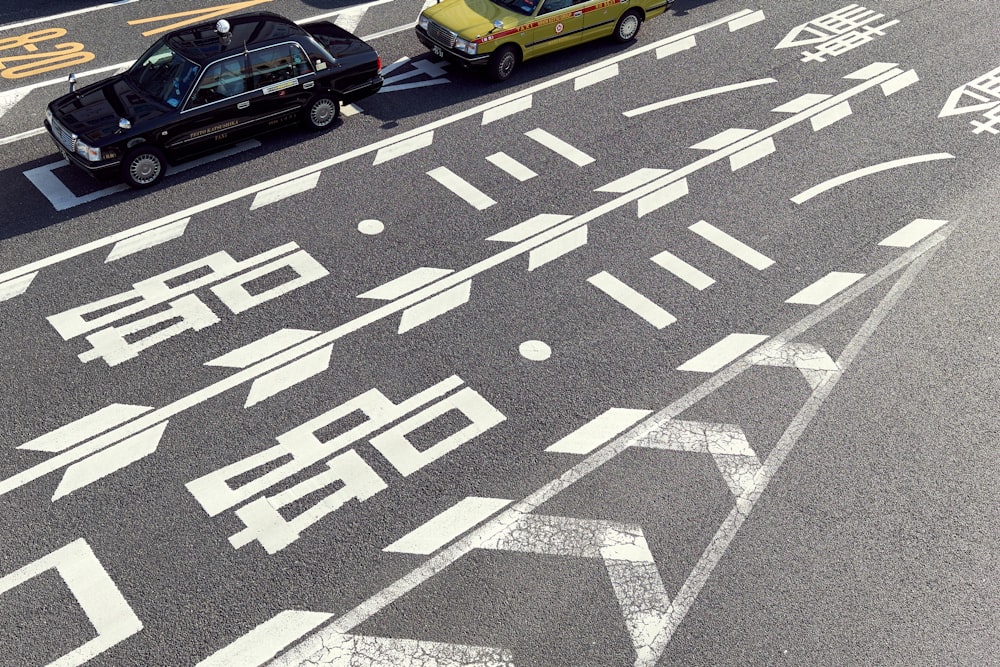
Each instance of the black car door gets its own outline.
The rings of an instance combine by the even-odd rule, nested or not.
[[[255,99],[260,97],[260,93],[254,91],[252,80],[247,63],[246,54],[240,53],[212,63],[207,67],[192,91],[177,120],[170,128],[164,145],[170,158],[175,161],[210,151],[254,134],[257,117]]]
[[[262,129],[274,127],[295,120],[299,111],[311,97],[315,79],[308,56],[296,42],[290,41],[250,51],[248,55],[253,87],[261,96],[254,99],[256,119]]]

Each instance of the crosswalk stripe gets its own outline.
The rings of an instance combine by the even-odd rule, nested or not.
[[[532,170],[502,151],[485,157],[488,161],[520,181],[523,182],[538,175]]]
[[[774,264],[773,260],[703,220],[690,226],[689,229],[711,243],[731,254],[742,261],[759,270],[763,270]]]
[[[658,329],[662,329],[676,321],[676,317],[606,271],[590,277],[587,281],[627,308],[631,310]]]
[[[667,251],[664,251],[651,258],[652,261],[687,283],[699,290],[703,290],[713,284],[716,281],[698,269]]]
[[[439,167],[426,173],[446,188],[479,210],[483,210],[495,204],[494,200],[446,167]]]
[[[524,133],[529,137],[545,147],[555,152],[578,166],[584,166],[595,161],[595,159],[561,139],[540,128],[537,128]]]

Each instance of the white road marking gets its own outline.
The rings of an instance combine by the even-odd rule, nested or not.
[[[341,106],[341,114],[345,117],[349,117],[355,115],[361,114],[364,110],[356,104],[349,104]]]
[[[11,299],[24,293],[38,274],[38,270],[33,272],[24,274],[8,279],[0,283],[0,301]]]
[[[426,173],[432,178],[456,195],[478,210],[484,210],[497,203],[491,198],[470,183],[459,176],[446,167],[441,166]]]
[[[665,422],[676,417],[753,367],[757,358],[771,350],[781,357],[780,351],[790,342],[900,271],[905,270],[836,362],[840,368],[847,369],[861,348],[950,231],[944,230],[888,264],[835,299],[815,310],[773,338],[768,348],[745,358],[711,377],[639,425],[593,453],[558,478],[548,483],[469,535],[461,539],[333,621],[320,631],[305,639],[273,663],[273,667],[290,667],[321,658],[350,631],[371,618],[397,600],[439,574],[470,552],[492,542],[500,534],[565,490],[629,448],[639,446]],[[671,604],[665,620],[650,643],[647,657],[636,662],[637,667],[652,667],[663,652],[741,527],[773,477],[832,391],[839,376],[832,372],[795,417],[756,475],[749,495],[739,498]],[[339,655],[345,661],[353,654],[345,648]],[[299,631],[302,638],[314,629],[310,627]]]
[[[357,228],[360,233],[367,235],[377,235],[382,233],[385,229],[385,224],[379,220],[375,219],[364,219],[359,222]]]
[[[772,138],[766,138],[764,140],[730,156],[730,165],[731,171],[736,171],[765,157],[775,152],[776,148]]]
[[[116,243],[105,259],[106,264],[122,258],[181,237],[185,232],[191,218],[186,218],[135,235]]]
[[[299,638],[303,629],[310,630],[317,627],[332,618],[331,614],[325,613],[295,610],[287,610],[259,625],[236,641],[214,653],[197,664],[196,667],[245,667],[249,665],[259,665],[277,656],[279,652]]]
[[[700,353],[680,366],[677,370],[689,372],[714,373],[755,347],[769,337],[764,335],[737,333],[732,333]]]
[[[284,328],[214,359],[203,364],[209,366],[232,368],[245,368],[250,365],[272,356],[319,334],[317,331]]]
[[[385,300],[393,300],[431,283],[454,272],[454,270],[431,267],[419,267],[406,274],[358,295],[358,298],[363,298]]]
[[[922,219],[916,219],[895,232],[881,241],[878,245],[883,246],[906,248],[910,248],[916,243],[945,225],[948,221],[944,220]]]
[[[552,214],[539,214],[525,221],[491,236],[485,240],[512,243],[522,242],[570,219],[570,215]]]
[[[821,194],[852,181],[881,172],[911,165],[940,160],[954,159],[954,155],[947,153],[934,153],[895,160],[875,165],[847,173],[830,179],[810,188],[791,198],[794,203],[801,204]]]
[[[676,322],[676,317],[640,293],[607,272],[604,271],[587,279],[588,282],[602,291],[619,303],[638,315],[658,329],[662,329]]]
[[[588,226],[583,226],[575,229],[566,234],[544,244],[530,251],[529,258],[528,270],[532,271],[581,247],[585,246],[588,242]]]
[[[433,130],[422,133],[408,136],[404,139],[383,146],[378,149],[372,164],[377,165],[416,151],[431,145],[434,139],[434,132]],[[283,182],[289,179],[285,178],[281,178],[279,182]]]
[[[640,198],[638,202],[637,216],[642,217],[685,196],[689,193],[689,186],[686,178],[681,178],[670,183]],[[662,180],[670,179],[669,175]]]
[[[261,376],[253,381],[244,404],[245,408],[258,404],[291,387],[322,373],[328,369],[332,355],[332,345],[315,351],[288,364]]]
[[[152,407],[115,403],[18,446],[19,449],[53,453],[63,451],[92,437],[128,421],[153,409]]]
[[[397,333],[402,334],[468,302],[471,292],[471,281],[467,281],[442,292],[403,311]]]
[[[915,71],[911,69],[882,84],[883,92],[887,97],[915,83],[919,82],[919,77]]]
[[[648,410],[619,408],[611,408],[600,415],[562,438],[545,449],[546,452],[585,455],[602,446],[650,415],[652,411]]]
[[[728,22],[730,32],[735,32],[749,26],[765,20],[764,12],[759,10],[734,19]]]
[[[726,481],[732,494],[739,498],[752,491],[756,474],[760,471],[761,463],[757,455],[750,445],[743,430],[737,425],[669,420],[659,430],[636,445],[644,448],[709,454]]]
[[[510,504],[513,500],[471,496],[465,498],[383,549],[384,552],[430,555],[467,531],[483,522]]]
[[[486,125],[501,119],[532,108],[533,102],[533,96],[529,94],[525,96],[517,98],[511,101],[485,110],[482,117],[481,125]]]
[[[168,424],[165,420],[160,424],[107,448],[92,454],[78,462],[68,466],[52,497],[53,502],[140,460],[156,451]]]
[[[641,168],[631,173],[594,190],[598,192],[605,192],[619,194],[629,192],[669,173],[669,169]]]
[[[577,165],[581,167],[596,161],[593,158],[561,139],[540,128],[539,128],[524,133],[529,137],[542,145]]]
[[[668,251],[663,251],[650,259],[655,263],[698,290],[703,290],[715,283],[716,281],[695,267],[674,255]]]
[[[687,165],[658,180],[568,220],[534,237],[488,257],[433,284],[327,331],[304,343],[204,387],[76,447],[0,481],[0,495],[4,495],[94,452],[119,442],[206,401],[268,375],[285,364],[294,364],[312,353],[372,324],[394,315],[431,296],[458,285],[526,253],[532,249],[616,210],[627,204],[676,185],[676,181],[726,157],[729,148]],[[381,142],[358,149],[257,185],[248,187],[133,228],[0,274],[0,281],[11,281],[43,268],[122,239],[222,205],[299,176],[367,154],[406,138],[425,133],[430,128],[441,127],[459,118],[466,118],[484,110],[481,106]],[[898,70],[890,70],[884,74],[841,93],[819,106],[834,105],[879,85],[897,74]],[[809,118],[808,113],[778,123],[761,132],[760,136],[772,136]],[[760,139],[755,136],[737,144],[741,148]],[[548,85],[570,80],[569,75],[548,81]],[[941,232],[926,242],[938,242],[946,232]],[[691,31],[697,32],[708,28],[711,23]],[[645,51],[637,49],[629,52],[632,56]],[[825,305],[813,312],[825,312]],[[927,247],[923,242],[913,250]],[[830,302],[838,304],[841,296]],[[529,90],[540,89],[541,84]]]
[[[690,49],[695,48],[697,44],[694,36],[689,36],[665,45],[658,48],[655,53],[656,58],[659,59]]]
[[[606,67],[580,76],[574,79],[574,90],[579,90],[618,76],[619,74],[619,68],[617,64],[613,64]]]
[[[898,66],[896,63],[875,62],[843,77],[846,79],[859,80],[869,80],[891,71]]]
[[[50,667],[78,667],[142,630],[144,625],[135,614],[85,539],[80,538],[55,551],[26,565],[15,571],[0,578],[0,596],[18,586],[50,570],[56,570],[96,631],[96,636],[50,663]],[[38,625],[43,632],[47,626],[46,619],[40,618]]]
[[[804,376],[812,389],[815,390],[830,379],[833,374],[843,372],[840,367],[830,356],[824,348],[818,345],[807,343],[789,342],[777,349],[765,349],[752,353],[751,358],[754,364],[760,366],[789,367],[797,368]]]
[[[800,291],[785,301],[784,303],[810,305],[820,305],[864,277],[863,273],[830,272],[825,276]]]
[[[808,109],[832,97],[827,94],[806,93],[796,98],[773,109],[772,112],[777,113],[799,113]]]
[[[633,117],[664,108],[693,100],[705,98],[730,92],[763,85],[767,85],[778,82],[771,78],[766,78],[718,87],[684,95],[654,103],[623,112],[626,117]]]
[[[301,193],[311,190],[317,186],[321,172],[315,172],[294,180],[286,182],[266,190],[263,190],[257,193],[249,209],[254,210],[277,202]]]
[[[742,128],[730,128],[698,143],[691,146],[692,149],[714,151],[722,149],[736,142],[744,139],[758,132],[757,130]]]
[[[841,103],[816,115],[811,118],[811,124],[814,131],[818,131],[836,122],[852,115],[853,111],[848,100]]]
[[[548,360],[551,357],[552,351],[550,346],[544,342],[539,340],[529,340],[519,344],[519,353],[525,358],[529,360],[539,362]]]
[[[488,156],[485,159],[518,180],[524,182],[532,178],[537,176],[537,173],[503,152],[499,152]]]
[[[738,259],[759,270],[763,270],[774,264],[773,260],[707,222],[703,220],[690,226],[689,229],[711,243],[731,254]]]

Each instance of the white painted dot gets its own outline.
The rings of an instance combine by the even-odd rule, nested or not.
[[[550,346],[543,342],[538,340],[530,340],[522,343],[519,347],[520,354],[527,359],[534,361],[544,361],[550,358],[551,354],[551,350]]]
[[[376,235],[381,233],[384,231],[385,227],[381,221],[373,219],[367,219],[361,221],[358,225],[358,231],[367,235]]]

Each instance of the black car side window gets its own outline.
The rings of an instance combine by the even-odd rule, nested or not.
[[[241,54],[212,64],[208,67],[192,97],[189,107],[195,107],[232,97],[252,89],[249,73],[245,70],[245,57]]]
[[[250,65],[253,76],[253,88],[258,89],[305,74],[311,71],[308,59],[297,44],[287,43],[253,51],[249,55]]]

